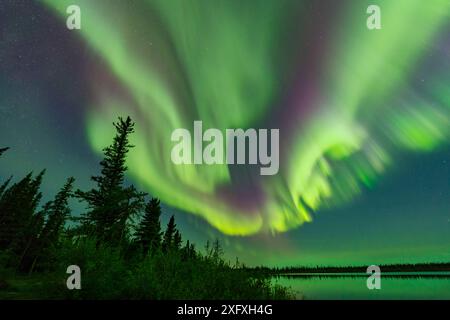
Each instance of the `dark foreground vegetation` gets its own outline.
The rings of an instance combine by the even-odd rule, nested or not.
[[[92,190],[74,190],[75,178],[69,178],[53,199],[42,206],[40,187],[46,171],[35,174],[31,173],[15,183],[11,177],[0,184],[0,299],[288,299],[293,297],[287,289],[270,283],[270,275],[245,268],[237,263],[233,265],[223,260],[223,252],[219,242],[207,243],[202,253],[188,240],[184,241],[173,216],[163,231],[160,223],[161,209],[159,200],[139,191],[132,185],[126,185],[124,181],[126,170],[126,155],[133,146],[129,144],[129,136],[134,130],[134,124],[129,117],[115,122],[116,134],[112,144],[104,149],[104,159],[100,162],[101,173],[91,178],[94,184]],[[66,281],[69,276],[66,272],[69,265],[78,265],[81,270],[81,290],[67,290]],[[68,202],[70,198],[76,198],[86,204],[86,212],[78,217],[73,217]],[[3,147],[0,151],[0,156],[8,149]]]

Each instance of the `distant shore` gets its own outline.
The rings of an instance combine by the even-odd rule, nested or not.
[[[333,276],[367,276],[367,266],[318,266],[312,267],[308,266],[294,266],[290,267],[275,268],[261,267],[252,268],[256,271],[267,273],[277,276],[279,275],[286,276],[313,276],[324,275],[332,277]],[[407,264],[382,264],[378,265],[381,271],[385,276],[406,277],[450,277],[450,262],[443,263],[429,263]]]

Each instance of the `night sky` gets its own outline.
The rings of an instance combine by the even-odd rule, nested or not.
[[[137,146],[130,152],[128,182],[161,199],[165,210],[164,223],[173,213],[184,236],[202,246],[207,239],[221,239],[228,257],[254,265],[377,264],[384,263],[450,261],[450,4],[449,0],[341,1],[241,1],[227,0],[81,1],[47,0],[40,1],[0,0],[0,147],[12,147],[0,160],[0,183],[12,174],[18,180],[30,171],[47,170],[43,184],[44,200],[51,198],[69,176],[75,176],[78,189],[91,187],[90,176],[98,173],[101,149],[110,143],[114,134],[112,123],[118,116],[130,115],[136,122],[137,129],[131,141]],[[202,120],[205,128],[280,128],[280,172],[275,176],[260,176],[253,166],[222,165],[176,166],[170,161],[171,133],[176,128],[192,128],[193,120]],[[382,11],[382,30],[367,30],[366,10],[369,4],[378,4]],[[66,26],[66,7],[78,3],[82,14],[82,30],[68,30]],[[72,200],[73,214],[80,214],[84,205]]]

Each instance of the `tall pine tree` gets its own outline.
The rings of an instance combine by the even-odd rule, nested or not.
[[[213,243],[212,247],[211,256],[211,257],[216,264],[220,262],[222,258],[223,254],[223,249],[218,239],[216,239]]]
[[[157,250],[161,245],[161,237],[162,235],[160,221],[161,211],[160,202],[158,198],[153,198],[146,204],[144,215],[137,229],[136,236],[136,242],[141,245],[145,252]]]
[[[168,223],[163,237],[162,248],[165,253],[171,249],[172,249],[174,241],[174,236],[176,231],[176,227],[175,220],[174,216],[172,215]]]
[[[181,234],[178,229],[177,231],[176,229],[173,240],[173,246],[172,244],[173,249],[177,250],[177,251],[181,250],[182,243],[182,239]]]
[[[35,211],[42,196],[39,190],[45,170],[43,171],[34,179],[31,172],[27,176],[4,191],[0,201],[0,249],[8,249],[20,251],[26,244],[30,236],[30,232],[36,227],[34,219]]]
[[[12,176],[11,176],[1,185],[0,186],[0,203],[4,192],[8,186],[12,178]],[[1,216],[1,212],[0,214]]]
[[[196,257],[196,253],[194,244],[191,244],[189,240],[187,240],[184,247],[181,249],[182,255],[182,256],[184,260],[193,259]]]
[[[91,180],[96,183],[96,187],[86,192],[77,189],[76,193],[77,197],[88,204],[89,211],[82,217],[82,227],[87,233],[96,237],[98,242],[106,242],[113,245],[121,243],[126,240],[129,232],[128,222],[140,211],[144,203],[144,198],[145,194],[137,191],[134,186],[124,186],[124,180],[126,169],[126,156],[132,146],[129,142],[129,135],[134,132],[134,123],[129,116],[124,121],[120,116],[118,122],[114,124],[117,132],[112,144],[104,149],[104,158],[100,163],[101,169],[101,175],[92,177]]]
[[[32,271],[38,260],[45,260],[44,257],[48,259],[51,255],[51,249],[57,247],[59,243],[60,237],[67,219],[70,215],[70,208],[68,202],[69,199],[72,195],[73,184],[75,180],[73,177],[69,177],[62,189],[58,192],[53,200],[46,203],[38,214],[43,219],[46,217],[45,223],[39,235],[38,239],[31,244],[24,253],[22,258],[21,265],[21,269]],[[48,261],[40,261],[41,265],[50,262]]]
[[[66,182],[62,189],[58,192],[53,200],[48,202],[44,207],[42,211],[46,216],[46,221],[43,229],[39,237],[41,245],[44,247],[48,247],[52,244],[57,244],[60,235],[64,227],[66,221],[69,217],[71,211],[68,202],[70,197],[72,197],[72,193],[73,185],[75,180],[73,177],[69,177]]]
[[[39,190],[45,170],[44,170],[33,179],[32,172],[24,178],[7,189],[0,200],[0,250],[8,250],[10,253],[10,259],[9,264],[14,267],[22,270],[23,262],[29,249],[36,241],[42,229],[44,220],[42,214],[36,213],[36,209],[42,196]]]

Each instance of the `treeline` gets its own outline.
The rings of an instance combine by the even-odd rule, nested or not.
[[[314,266],[310,267],[304,266],[297,266],[293,267],[287,267],[275,268],[261,267],[251,268],[256,272],[275,275],[278,274],[301,273],[366,273],[368,266]],[[450,272],[450,263],[418,263],[416,264],[384,264],[378,265],[382,272],[412,272],[410,273],[419,272]]]
[[[0,289],[20,299],[22,290],[27,297],[31,294],[31,298],[89,298],[94,299],[139,298],[164,299],[270,299],[291,297],[285,288],[272,285],[267,277],[253,274],[238,264],[233,265],[223,260],[223,251],[218,241],[206,244],[203,254],[188,240],[184,241],[172,215],[164,231],[160,221],[162,212],[159,200],[155,198],[147,199],[147,194],[124,182],[127,169],[126,156],[132,147],[128,138],[134,131],[134,122],[128,117],[115,123],[116,134],[111,145],[103,150],[104,157],[100,163],[100,174],[91,177],[94,187],[88,190],[74,189],[75,179],[70,177],[53,199],[40,207],[42,195],[40,189],[45,173],[45,169],[37,174],[32,172],[18,182],[12,183],[12,176],[0,185]],[[83,289],[70,291],[65,287],[66,267],[73,264],[81,266]],[[69,201],[73,197],[86,205],[86,212],[76,217],[72,216]],[[8,149],[3,147],[0,151],[0,156]]]
[[[162,238],[160,222],[161,210],[159,200],[154,198],[145,203],[146,194],[138,191],[133,185],[124,186],[124,178],[126,170],[126,156],[130,149],[129,136],[134,130],[134,124],[129,117],[125,120],[120,118],[118,123],[114,123],[117,133],[112,144],[104,149],[104,159],[100,162],[101,174],[90,178],[96,185],[90,190],[73,190],[75,179],[70,177],[52,201],[46,202],[39,211],[38,207],[43,194],[39,191],[46,170],[44,170],[34,176],[32,172],[10,187],[12,176],[0,186],[0,250],[7,254],[6,265],[22,272],[33,272],[35,268],[42,269],[46,264],[50,250],[60,245],[59,241],[64,237],[72,239],[86,237],[94,240],[97,246],[105,245],[122,248],[126,247],[128,251],[141,249],[145,252],[154,252],[159,249],[165,252],[169,250],[181,250],[182,241],[180,232],[176,228],[174,217],[172,216]],[[87,205],[88,211],[80,217],[72,217],[68,202],[73,196]],[[76,223],[75,227],[64,229],[68,220]],[[139,220],[137,228],[130,228],[135,219]],[[189,248],[184,248],[185,251],[194,251],[194,247],[188,244]],[[8,149],[4,148],[0,150],[0,155]]]

